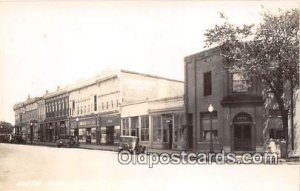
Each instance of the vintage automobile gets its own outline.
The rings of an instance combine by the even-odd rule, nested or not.
[[[57,145],[58,148],[63,147],[67,147],[69,148],[74,147],[78,147],[79,145],[80,144],[76,142],[76,140],[75,136],[60,136],[58,140],[56,141]]]
[[[131,153],[135,152],[136,153],[145,153],[146,149],[146,147],[139,144],[139,138],[135,136],[121,136],[120,139],[118,150],[119,151],[126,150],[130,152]]]
[[[12,135],[10,138],[9,142],[12,143],[21,144],[25,144],[26,142],[25,137],[24,139],[22,135]]]

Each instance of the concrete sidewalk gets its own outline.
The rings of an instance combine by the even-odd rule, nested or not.
[[[81,149],[98,150],[108,151],[117,152],[118,150],[118,146],[116,145],[104,145],[92,144],[80,143],[79,147],[77,148]],[[148,153],[159,153],[157,154],[166,153],[170,153],[168,154],[175,152],[182,152],[178,150],[172,150],[154,149],[147,149]],[[32,144],[29,142],[25,143],[29,145],[44,146],[55,147],[58,145],[54,142],[33,142]]]

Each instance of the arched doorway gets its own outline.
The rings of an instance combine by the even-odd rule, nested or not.
[[[233,120],[234,134],[234,150],[237,151],[251,151],[252,149],[252,117],[247,113],[246,113],[243,112],[236,115]]]

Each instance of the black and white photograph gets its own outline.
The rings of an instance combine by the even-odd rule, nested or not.
[[[110,0],[0,0],[0,191],[95,191],[187,190],[262,191],[300,191],[300,115],[299,64],[299,1],[261,0],[210,1],[206,0],[152,0],[130,1]]]

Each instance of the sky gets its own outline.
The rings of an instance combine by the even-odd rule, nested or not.
[[[204,50],[204,34],[205,30],[221,23],[220,12],[224,13],[232,23],[239,25],[246,24],[258,24],[261,20],[261,12],[266,11],[277,12],[280,7],[282,10],[299,7],[299,3],[295,1],[195,1],[90,1],[72,1],[12,1],[0,2],[0,120],[5,120],[14,124],[13,104],[27,100],[28,93],[32,97],[45,95],[46,90],[54,91],[57,86],[63,87],[69,84],[73,84],[81,80],[91,78],[104,71],[111,69],[122,69],[157,75],[180,80],[184,80],[184,57]]]

